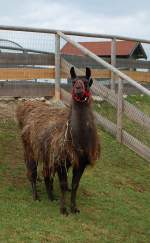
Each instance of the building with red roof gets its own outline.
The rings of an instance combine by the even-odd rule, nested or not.
[[[116,46],[116,56],[119,58],[127,58],[138,59],[142,58],[147,59],[147,56],[143,47],[141,43],[140,42],[126,41],[117,41]],[[79,42],[81,45],[88,49],[92,52],[98,56],[106,58],[110,58],[111,54],[111,41],[105,41],[101,42]],[[61,50],[61,53],[65,55],[72,55],[79,56],[83,56],[82,52],[71,44],[70,43],[66,43]]]

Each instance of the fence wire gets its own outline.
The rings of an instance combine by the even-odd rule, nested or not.
[[[54,56],[52,56],[51,53],[54,55],[55,45],[54,35],[42,33],[36,33],[17,31],[10,31],[0,30],[0,81],[23,81],[40,82],[44,82],[48,81],[52,78],[54,82],[54,70],[49,69],[54,66]]]

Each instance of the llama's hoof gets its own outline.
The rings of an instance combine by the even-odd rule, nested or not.
[[[36,201],[41,201],[38,195],[33,195],[33,200]]]
[[[54,198],[53,196],[53,201],[58,201],[59,199],[59,198],[55,196]]]
[[[48,200],[52,202],[53,201],[58,201],[58,198],[54,196],[50,196],[52,197],[48,197]]]
[[[68,212],[66,208],[61,208],[60,211],[60,213],[66,216],[68,216],[69,213]]]
[[[74,207],[72,208],[71,209],[71,213],[75,214],[80,213],[80,210],[78,208]]]
[[[43,181],[41,177],[38,176],[37,179],[37,181],[41,183]]]

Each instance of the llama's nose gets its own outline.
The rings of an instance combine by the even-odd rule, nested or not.
[[[82,94],[83,90],[81,87],[76,87],[76,93],[79,94],[77,95]]]

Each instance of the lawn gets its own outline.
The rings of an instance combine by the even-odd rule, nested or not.
[[[2,120],[1,118],[0,125],[0,243],[13,242],[17,243],[24,242],[51,242],[70,243],[78,242],[89,243],[104,242],[115,243],[119,242],[140,243],[146,243],[150,242],[150,164],[141,158],[124,146],[117,143],[115,139],[99,128],[99,132],[102,146],[102,154],[101,159],[94,168],[88,168],[82,178],[78,194],[78,205],[81,212],[77,215],[70,215],[66,217],[59,214],[59,200],[52,203],[48,202],[43,182],[38,181],[38,189],[41,200],[40,202],[33,202],[31,196],[31,189],[28,181],[26,178],[26,173],[23,158],[23,154],[19,131],[16,123],[12,119]],[[60,196],[57,178],[54,186],[56,198]],[[70,196],[68,192],[68,207]],[[70,170],[69,176],[72,175]]]

